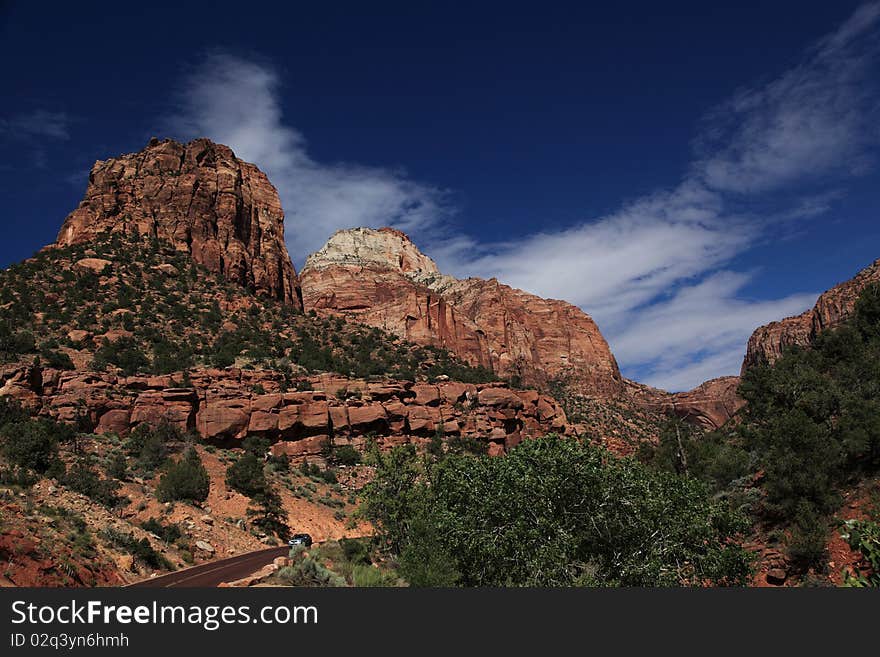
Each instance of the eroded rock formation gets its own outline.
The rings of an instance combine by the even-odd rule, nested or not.
[[[239,160],[229,148],[206,139],[197,139],[184,145],[174,141],[153,139],[143,151],[94,163],[84,199],[66,219],[57,237],[58,246],[89,242],[99,233],[123,233],[153,236],[167,240],[180,250],[189,252],[196,262],[257,292],[299,306],[297,276],[284,243],[284,217],[277,191],[257,166]],[[82,266],[95,267],[97,263],[91,262]]]
[[[368,434],[375,436],[381,446],[426,442],[438,435],[471,437],[486,441],[490,454],[501,454],[524,439],[552,432],[565,435],[571,432],[563,410],[554,399],[531,390],[516,390],[499,383],[476,385],[447,381],[434,384],[383,380],[351,379],[331,374],[315,375],[299,380],[301,391],[284,391],[282,374],[269,370],[201,369],[190,372],[191,386],[181,387],[182,376],[119,376],[109,373],[60,371],[29,366],[6,366],[0,370],[0,395],[10,395],[37,414],[86,425],[99,434],[113,432],[122,436],[143,422],[152,426],[167,422],[200,435],[203,439],[231,445],[249,435],[262,435],[274,442],[272,451],[298,458],[320,458],[327,442],[364,446]]]
[[[502,377],[518,376],[526,385],[544,385],[551,379],[564,376],[577,384],[582,393],[603,397],[618,396],[624,387],[615,359],[594,321],[577,307],[562,301],[543,299],[492,280],[473,278],[462,280],[441,274],[433,261],[419,251],[406,235],[396,230],[359,228],[336,232],[322,249],[309,257],[301,275],[304,308],[318,312],[344,314],[360,322],[379,327],[416,343],[444,347],[472,365],[486,366]]]
[[[742,371],[761,363],[773,363],[781,356],[784,349],[790,346],[809,346],[822,331],[836,327],[851,316],[856,300],[863,289],[869,284],[880,282],[880,259],[861,271],[853,278],[832,288],[821,295],[813,308],[797,316],[784,319],[758,328],[749,339]]]
[[[726,423],[745,405],[745,401],[738,395],[737,390],[740,380],[738,376],[727,376],[706,381],[690,391],[671,393],[627,380],[629,395],[633,401],[644,409],[662,413],[669,416],[675,416],[709,430],[717,429]]]

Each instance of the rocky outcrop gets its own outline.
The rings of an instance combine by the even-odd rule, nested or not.
[[[729,376],[709,380],[686,392],[671,393],[627,380],[628,395],[637,405],[649,411],[662,413],[669,416],[675,416],[708,430],[714,430],[724,425],[745,405],[745,401],[738,395],[739,377]]]
[[[181,386],[182,376],[119,376],[108,373],[60,371],[29,366],[9,367],[0,372],[0,393],[27,402],[33,412],[90,427],[95,433],[124,435],[139,424],[155,425],[170,423],[214,443],[233,444],[250,435],[264,436],[274,443],[272,451],[296,458],[321,458],[329,439],[335,444],[365,445],[368,436],[374,436],[380,445],[391,446],[412,442],[424,444],[436,436],[459,436],[486,440],[490,453],[500,454],[527,438],[553,433],[566,435],[572,432],[557,401],[532,390],[515,390],[501,383],[476,385],[446,381],[433,384],[404,381],[352,379],[328,374],[305,377],[296,382],[300,391],[286,391],[283,374],[269,370],[205,369],[191,371],[188,387]]]
[[[191,254],[195,261],[235,282],[255,291],[298,306],[297,277],[284,243],[284,217],[278,194],[266,176],[256,166],[239,160],[229,148],[206,139],[197,139],[184,145],[174,141],[153,139],[143,151],[95,163],[91,171],[85,197],[78,207],[67,217],[55,243],[62,246],[92,241],[99,233],[121,233],[158,237]],[[97,259],[87,259],[76,264],[94,270],[102,265]]]
[[[838,285],[822,294],[813,308],[797,316],[784,319],[758,328],[749,339],[746,354],[742,368],[743,373],[749,368],[762,363],[772,364],[781,356],[785,348],[796,345],[802,347],[809,346],[822,331],[838,326],[852,315],[855,303],[860,293],[868,284],[880,282],[880,260],[876,260],[873,264],[861,271],[852,279]]]
[[[441,274],[433,261],[419,251],[406,235],[396,230],[359,228],[336,232],[322,249],[309,257],[301,276],[304,309],[320,313],[343,314],[359,322],[377,326],[415,343],[443,347],[472,365],[486,367],[503,377],[517,376],[527,385],[545,385],[549,380],[564,376],[575,382],[582,393],[602,397],[614,397],[624,389],[615,359],[594,321],[577,307],[562,301],[543,299],[492,280],[472,278],[461,280]]]

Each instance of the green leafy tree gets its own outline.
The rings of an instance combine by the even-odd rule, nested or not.
[[[843,531],[842,536],[847,542],[851,549],[862,554],[865,562],[865,568],[857,567],[853,572],[845,571],[844,580],[844,585],[848,587],[871,588],[880,588],[880,523],[869,520],[848,520],[843,523]]]
[[[619,459],[594,446],[549,437],[522,443],[503,459],[452,453],[434,464],[423,465],[411,450],[398,448],[387,455],[379,455],[374,482],[367,487],[365,513],[376,523],[391,550],[402,557],[402,568],[422,584],[457,582],[466,586],[552,586],[585,585],[662,586],[746,583],[750,572],[748,554],[733,540],[747,525],[725,502],[713,500],[706,485],[696,480],[654,470],[630,459]],[[437,555],[433,567],[418,571],[418,561]]]
[[[756,467],[764,470],[765,513],[774,518],[793,522],[796,515],[806,516],[805,505],[809,506],[812,514],[825,515],[834,510],[839,503],[838,489],[850,479],[874,471],[880,463],[880,400],[877,389],[880,372],[880,290],[874,285],[865,288],[856,303],[853,317],[839,328],[821,333],[811,349],[790,348],[772,365],[755,366],[746,371],[739,390],[748,403],[735,438],[749,454]]]
[[[392,551],[399,554],[409,532],[409,525],[416,511],[416,484],[421,472],[414,446],[406,444],[387,453],[381,453],[374,444],[369,454],[368,462],[376,467],[373,480],[364,487],[364,509],[367,516],[381,525],[384,536]]]
[[[128,453],[136,458],[137,468],[143,472],[151,472],[165,463],[168,457],[168,443],[182,437],[171,430],[169,425],[153,428],[145,424],[140,424],[130,433],[125,446]]]

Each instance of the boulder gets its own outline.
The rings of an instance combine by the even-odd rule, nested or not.
[[[278,429],[279,414],[261,411],[253,411],[250,416],[247,430],[248,434],[266,434],[275,433]]]
[[[373,431],[378,432],[384,432],[388,425],[386,412],[383,406],[377,403],[373,403],[362,406],[352,406],[348,408],[349,423],[352,430],[353,431],[363,434]]]
[[[278,429],[283,437],[295,437],[307,435],[324,434],[329,433],[329,418],[328,405],[326,401],[315,401],[283,407],[278,414]]]
[[[451,405],[465,402],[475,397],[477,392],[476,386],[472,384],[453,382],[448,382],[439,386],[441,396],[444,402]]]
[[[111,409],[101,415],[94,433],[99,434],[113,433],[120,436],[126,435],[129,429],[131,417],[131,411],[128,409]]]
[[[196,417],[196,429],[205,439],[243,438],[248,427],[250,417],[249,401],[242,399],[208,401],[201,406]]]
[[[68,332],[67,336],[70,341],[76,344],[82,343],[90,339],[93,335],[88,331],[79,329],[75,329]]]
[[[161,391],[148,390],[139,394],[135,400],[131,415],[130,422],[132,426],[143,423],[155,426],[167,422],[176,426],[182,430],[187,430],[192,426],[194,418],[194,405],[188,402],[173,402],[165,401]]]
[[[410,432],[417,435],[433,435],[440,420],[440,413],[438,408],[427,406],[416,406],[409,409],[408,417],[408,421]]]
[[[274,456],[286,455],[292,459],[299,459],[323,456],[326,450],[329,436],[325,435],[317,435],[294,441],[288,441],[282,440],[273,444],[270,449],[270,453]]]
[[[74,269],[81,271],[94,273],[99,275],[103,273],[106,268],[110,266],[112,262],[108,260],[97,258],[83,258],[74,263]]]
[[[412,387],[411,391],[416,395],[411,402],[423,406],[437,406],[440,402],[440,391],[436,385],[418,384]]]
[[[766,574],[765,578],[768,583],[774,585],[783,585],[787,578],[787,573],[784,569],[780,568],[771,568]]]
[[[516,410],[524,408],[523,400],[514,392],[505,388],[484,388],[478,392],[478,400],[481,405],[501,408],[514,409]]]

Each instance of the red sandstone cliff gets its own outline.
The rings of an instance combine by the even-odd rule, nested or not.
[[[518,376],[525,384],[544,387],[553,378],[565,378],[578,393],[601,399],[628,397],[649,408],[676,412],[708,426],[717,426],[739,406],[734,385],[709,382],[689,393],[640,392],[623,380],[608,345],[593,320],[578,308],[563,301],[543,299],[492,280],[472,278],[460,280],[447,276],[400,231],[360,228],[337,232],[322,249],[310,257],[302,274],[302,304],[307,310],[348,315],[351,319],[388,330],[415,343],[444,347],[471,364],[490,368],[503,377]],[[56,242],[61,245],[87,242],[103,231],[152,235],[168,240],[202,265],[262,294],[300,306],[299,283],[284,243],[283,213],[277,193],[265,175],[253,165],[238,160],[229,148],[201,138],[185,145],[169,140],[152,140],[142,152],[95,163],[84,200],[66,219]]]
[[[377,326],[416,343],[444,347],[471,364],[491,368],[501,376],[519,376],[527,385],[542,385],[554,377],[568,376],[583,393],[601,397],[615,397],[623,391],[623,382],[614,357],[594,321],[577,307],[562,301],[543,299],[492,280],[470,278],[462,281],[440,273],[435,263],[417,249],[407,236],[396,230],[359,228],[336,232],[322,249],[309,257],[300,277],[305,310],[343,314],[359,322]]]
[[[308,383],[309,391],[289,392],[282,387],[283,375],[273,370],[197,369],[190,372],[190,387],[180,387],[182,372],[174,376],[124,376],[103,372],[66,372],[27,365],[0,366],[0,396],[11,396],[33,412],[63,421],[85,423],[98,434],[113,432],[122,435],[142,423],[154,426],[167,422],[199,434],[205,440],[235,444],[247,435],[261,435],[275,441],[272,450],[298,458],[321,458],[326,440],[363,447],[369,434],[375,437],[380,445],[389,447],[406,443],[426,443],[435,435],[470,437],[486,441],[489,453],[497,456],[525,439],[553,432],[565,435],[572,433],[563,410],[554,399],[531,390],[516,390],[499,383],[477,385],[446,381],[433,384],[404,381],[351,379],[331,374],[320,374],[302,378],[300,383]]]
[[[284,217],[277,191],[257,166],[239,160],[229,148],[204,139],[197,139],[184,145],[174,141],[153,139],[142,152],[96,162],[92,169],[84,200],[66,219],[58,235],[57,245],[88,242],[101,232],[147,234],[167,240],[209,269],[260,293],[299,306],[296,274],[284,242]]]
[[[647,410],[675,416],[709,430],[720,428],[728,421],[744,406],[746,402],[737,394],[740,378],[735,376],[728,376],[709,380],[689,391],[671,393],[631,381],[627,381],[629,397],[639,406]]]
[[[869,284],[880,282],[880,259],[861,271],[853,278],[832,288],[821,295],[813,308],[797,316],[784,319],[758,328],[749,339],[742,371],[761,363],[774,363],[781,355],[784,348],[795,345],[800,346],[809,346],[820,332],[838,326],[852,314],[856,300],[863,289]]]

